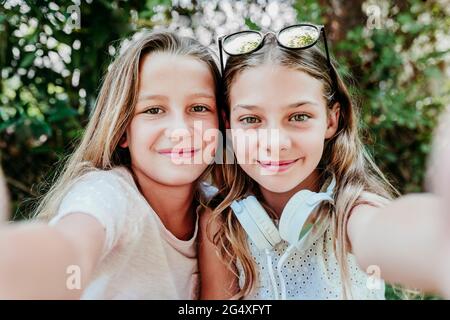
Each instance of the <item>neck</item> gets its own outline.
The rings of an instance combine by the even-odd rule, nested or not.
[[[302,190],[309,190],[315,192],[320,191],[320,184],[319,186],[320,178],[320,174],[318,170],[314,170],[310,175],[294,188],[288,191],[280,193],[273,192],[264,188],[265,187],[260,186],[260,190],[263,197],[265,201],[270,207],[275,212],[276,218],[280,218],[284,208],[291,197],[298,192]]]
[[[171,232],[174,236],[181,240],[189,240],[193,235],[195,228],[195,224],[196,218],[194,213],[195,209],[193,205],[195,183],[175,186],[162,184],[150,178],[138,169],[133,168],[136,183],[140,191],[162,222],[167,230]]]

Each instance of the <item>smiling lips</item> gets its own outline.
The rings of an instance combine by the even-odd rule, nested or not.
[[[282,172],[288,170],[293,164],[297,162],[300,158],[294,160],[274,161],[257,161],[261,167],[262,166],[265,169],[275,172]]]
[[[158,150],[158,153],[172,158],[192,158],[199,150],[200,149],[192,148],[185,148],[183,149],[164,149]]]

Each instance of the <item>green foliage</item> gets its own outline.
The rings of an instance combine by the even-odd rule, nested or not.
[[[443,5],[433,1],[426,2],[418,1],[409,1],[409,6],[401,10],[393,3],[389,8],[390,14],[381,18],[380,29],[369,30],[364,25],[348,31],[346,39],[335,45],[335,51],[345,70],[353,74],[361,99],[362,123],[371,138],[366,140],[381,169],[390,177],[401,192],[422,191],[427,157],[430,150],[430,140],[440,112],[449,103],[450,83],[445,74],[445,58],[449,56],[449,50],[438,49],[439,41],[437,35],[450,28],[450,20],[445,14]]]
[[[37,193],[36,186],[45,178],[52,174],[56,162],[73,149],[73,142],[79,137],[93,107],[100,81],[111,57],[108,53],[114,54],[116,41],[129,35],[133,30],[131,15],[133,10],[148,11],[139,1],[94,1],[90,4],[82,2],[79,8],[81,15],[80,28],[69,28],[73,20],[69,11],[72,1],[58,1],[58,4],[48,1],[36,1],[10,8],[0,7],[0,57],[2,76],[0,80],[0,147],[2,164],[11,188],[14,205]],[[27,215],[23,212],[17,212],[16,217]]]
[[[249,18],[245,18],[245,23],[250,30],[256,30],[258,31],[262,29]]]

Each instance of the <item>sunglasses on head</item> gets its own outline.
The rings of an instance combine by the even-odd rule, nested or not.
[[[310,48],[316,44],[322,34],[329,72],[332,80],[335,92],[337,92],[337,76],[331,62],[326,37],[324,25],[316,25],[308,23],[299,24],[288,26],[280,30],[276,35],[277,44],[285,49],[298,50]],[[252,30],[246,30],[237,32],[224,36],[218,38],[219,53],[222,76],[224,72],[224,68],[223,51],[230,56],[236,56],[250,54],[260,49],[264,44],[264,39],[270,32],[264,34],[258,31]]]

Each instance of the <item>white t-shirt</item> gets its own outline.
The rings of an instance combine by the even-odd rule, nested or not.
[[[48,224],[53,225],[63,217],[71,213],[84,213],[95,217],[105,229],[106,239],[101,258],[90,283],[83,293],[81,299],[198,299],[198,271],[196,242],[198,226],[198,216],[196,222],[194,235],[190,240],[184,241],[177,238],[169,231],[165,227],[157,215],[139,191],[130,172],[124,167],[117,167],[108,171],[101,170],[90,172],[84,175],[71,187],[61,203],[57,214]]]

